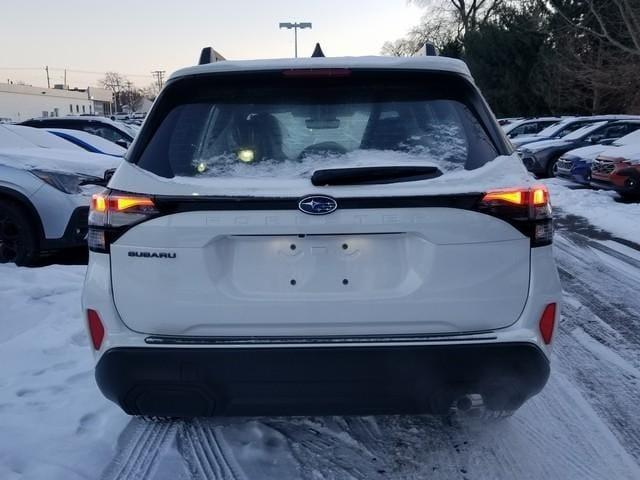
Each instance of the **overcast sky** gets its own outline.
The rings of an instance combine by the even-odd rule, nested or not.
[[[277,29],[280,21],[310,21],[314,29],[299,31],[299,55],[310,56],[316,41],[320,42],[327,56],[379,54],[383,42],[400,37],[419,21],[422,11],[405,0],[197,0],[108,0],[100,2],[83,0],[43,0],[5,1],[0,14],[0,81],[22,81],[39,86],[46,86],[45,64],[50,66],[52,83],[62,83],[63,72],[55,69],[68,68],[68,84],[80,87],[96,83],[101,75],[72,71],[96,72],[117,71],[127,75],[136,85],[145,86],[152,81],[151,70],[172,71],[195,62],[202,46],[212,46],[229,59],[276,58],[294,56],[293,31]]]

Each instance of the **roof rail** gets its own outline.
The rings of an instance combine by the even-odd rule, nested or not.
[[[325,57],[325,56],[321,47],[319,43],[316,43],[316,45],[313,52],[311,57],[314,58]]]
[[[214,63],[218,61],[222,61],[227,60],[223,56],[211,47],[206,47],[202,49],[199,59],[198,65],[202,65],[207,64]]]

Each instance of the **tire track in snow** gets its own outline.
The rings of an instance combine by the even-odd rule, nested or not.
[[[560,330],[556,343],[556,356],[555,367],[570,377],[584,396],[607,424],[616,437],[636,460],[640,462],[640,419],[637,414],[640,403],[640,378],[637,374],[640,370],[640,298],[637,293],[639,289],[636,278],[640,278],[640,271],[637,267],[637,260],[612,249],[595,246],[598,242],[574,232],[563,232],[556,240],[556,257],[560,271],[566,298]],[[620,272],[615,266],[624,261],[624,271]]]
[[[301,417],[290,419],[277,419],[264,421],[265,425],[277,432],[287,439],[292,454],[298,463],[302,473],[301,478],[344,479],[369,479],[384,478],[383,471],[372,457],[372,452],[376,447],[374,443],[370,441],[366,444],[351,436],[348,430],[341,429],[344,423],[336,428],[335,420],[343,417]]]
[[[140,418],[133,418],[122,433],[118,441],[118,451],[112,461],[106,468],[102,476],[102,480],[113,480],[146,479],[150,477],[166,449],[175,437],[177,426],[174,422],[154,422],[146,421]]]
[[[233,453],[224,440],[223,435],[217,431],[219,427],[211,420],[203,420],[195,419],[185,423],[179,435],[179,449],[184,459],[187,463],[194,479],[201,480],[246,480],[240,468],[233,458]]]

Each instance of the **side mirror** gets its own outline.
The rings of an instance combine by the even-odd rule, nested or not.
[[[114,142],[118,145],[126,149],[128,149],[130,145],[130,142],[121,139]]]
[[[594,135],[587,138],[588,143],[597,144],[602,141],[604,137],[601,135]]]
[[[615,139],[604,139],[599,142],[602,145],[610,145],[614,143],[615,141]]]

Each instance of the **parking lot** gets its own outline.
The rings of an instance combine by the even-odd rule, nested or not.
[[[0,480],[640,480],[640,0],[426,0],[218,2],[114,2],[89,9],[84,3],[35,0],[7,4],[0,20],[0,226]]]
[[[640,277],[640,245],[634,242],[635,230],[628,228],[628,220],[637,217],[640,204],[616,202],[612,194],[587,190],[570,190],[558,179],[549,182],[555,205],[556,224],[555,253],[564,290],[564,310],[554,355],[551,382],[541,394],[527,403],[513,418],[487,425],[471,420],[451,425],[432,416],[253,418],[209,419],[155,423],[128,417],[101,396],[96,387],[79,305],[84,266],[51,264],[31,269],[0,265],[0,299],[6,321],[0,336],[0,363],[4,366],[0,395],[0,478],[78,479],[275,478],[529,478],[632,479],[640,477],[640,423],[637,406],[640,402],[640,300],[636,290]]]

